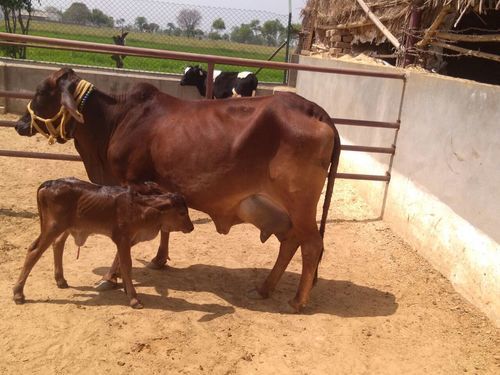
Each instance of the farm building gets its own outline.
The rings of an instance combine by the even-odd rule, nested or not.
[[[451,76],[471,79],[487,83],[500,84],[500,37],[499,33],[500,19],[500,0],[374,0],[369,1],[309,0],[302,12],[303,20],[303,32],[300,44],[301,53],[321,53],[329,56],[338,57],[345,54],[357,55],[361,53],[380,58],[396,66],[417,65],[431,71]]]

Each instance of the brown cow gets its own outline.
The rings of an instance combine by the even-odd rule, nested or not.
[[[19,121],[15,129],[21,135],[32,135],[39,131],[51,139],[62,143],[72,137],[91,181],[102,184],[135,184],[151,180],[168,190],[182,193],[189,207],[205,212],[212,218],[218,232],[226,235],[233,225],[244,222],[251,223],[261,230],[263,240],[273,233],[281,242],[278,258],[270,274],[257,291],[262,298],[270,295],[300,245],[303,267],[297,294],[289,303],[297,312],[307,303],[323,248],[322,238],[340,152],[340,142],[337,130],[327,113],[319,106],[295,94],[285,93],[264,97],[211,100],[186,101],[167,95],[150,84],[138,84],[125,94],[113,96],[96,89],[80,78],[70,69],[60,69],[40,84],[26,114]],[[161,267],[168,259],[168,232],[162,232],[161,243],[153,263]],[[317,205],[327,176],[328,182],[320,230],[316,222]],[[56,124],[59,113],[70,119]],[[111,278],[114,271],[113,267],[106,277]]]
[[[64,278],[62,260],[65,240],[71,233],[77,246],[83,246],[89,234],[100,234],[110,237],[116,245],[125,289],[130,299],[130,305],[135,308],[143,308],[131,280],[131,258],[130,249],[135,244],[155,238],[160,230],[189,232],[193,231],[193,225],[189,218],[187,206],[182,196],[178,194],[166,193],[158,194],[159,189],[151,184],[145,185],[140,193],[130,188],[97,185],[73,178],[67,178],[43,182],[37,192],[37,200],[41,229],[40,235],[30,246],[19,278],[13,289],[15,302],[19,304],[24,303],[25,299],[23,292],[24,286],[30,271],[48,247],[54,243],[54,255],[55,277],[58,287],[65,288],[69,286]]]

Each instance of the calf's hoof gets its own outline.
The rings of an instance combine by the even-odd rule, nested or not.
[[[59,279],[61,280],[56,280],[57,287],[61,289],[69,288],[69,286],[66,280],[64,279]]]
[[[132,298],[130,301],[130,306],[135,309],[142,309],[144,307],[142,303],[136,298]]]
[[[13,298],[14,302],[18,305],[26,303],[25,302],[25,296],[22,294],[15,293]]]
[[[115,281],[102,279],[93,287],[98,291],[106,291],[113,290],[118,288],[118,283]]]

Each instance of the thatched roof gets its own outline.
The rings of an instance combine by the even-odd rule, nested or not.
[[[397,38],[401,40],[407,26],[411,9],[416,6],[422,8],[422,27],[427,29],[440,11],[445,5],[452,5],[457,18],[461,13],[472,10],[480,14],[491,8],[500,9],[500,0],[365,0],[370,9]],[[385,37],[381,34],[369,20],[366,14],[355,0],[308,0],[306,7],[302,10],[303,24],[303,29],[308,31],[331,28],[356,25],[356,28],[350,28],[360,41],[371,41],[377,43],[385,41]]]

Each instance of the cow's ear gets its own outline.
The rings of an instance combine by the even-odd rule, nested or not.
[[[82,114],[78,111],[76,102],[74,98],[72,93],[70,92],[69,87],[71,86],[72,82],[67,79],[59,79],[59,85],[61,92],[61,105],[65,107],[69,112],[78,122],[83,123],[84,121]]]

